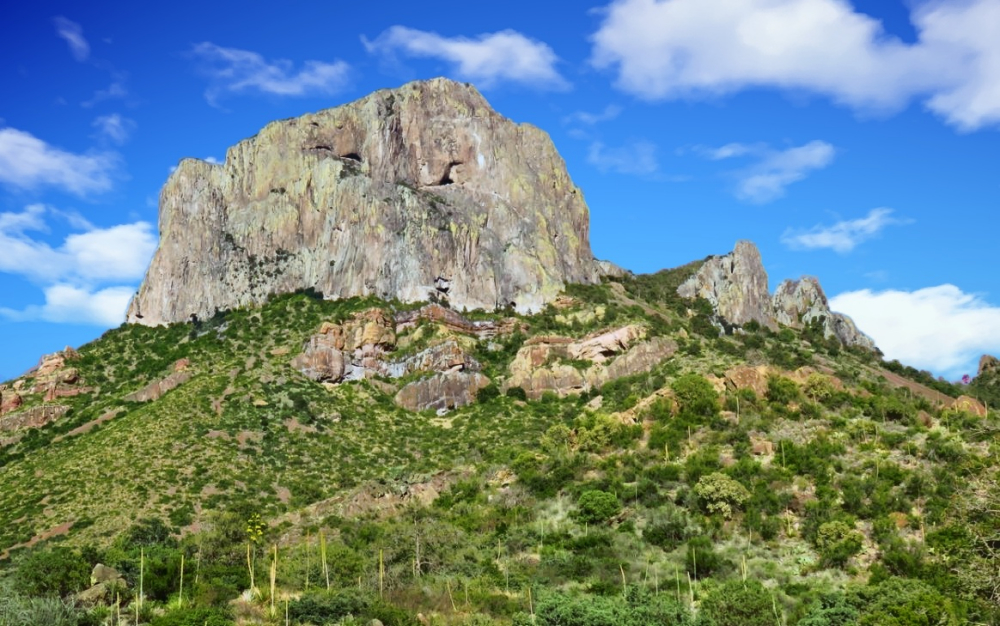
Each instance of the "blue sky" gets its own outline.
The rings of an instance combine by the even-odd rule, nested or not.
[[[156,245],[157,195],[170,170],[183,157],[223,159],[226,148],[271,121],[345,103],[380,88],[442,75],[475,83],[499,113],[548,130],[589,203],[593,252],[637,272],[653,271],[731,249],[737,239],[751,239],[760,247],[772,284],[805,274],[819,276],[836,309],[851,314],[889,356],[953,379],[972,372],[981,352],[1000,353],[1000,282],[995,267],[1000,203],[1000,0],[910,2],[819,0],[626,0],[595,2],[414,3],[385,0],[374,9],[343,2],[236,3],[35,2],[6,5],[0,34],[0,255],[0,380],[19,375],[44,353],[87,342],[119,323]]]

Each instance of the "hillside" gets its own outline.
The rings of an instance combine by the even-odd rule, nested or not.
[[[262,307],[226,311],[205,322],[164,327],[123,326],[14,384],[25,394],[21,405],[2,420],[46,406],[67,407],[46,426],[4,433],[0,533],[10,590],[43,593],[37,561],[57,555],[82,573],[63,590],[80,590],[97,560],[116,568],[127,580],[126,600],[139,584],[139,547],[143,550],[144,622],[183,623],[181,615],[237,615],[242,623],[270,623],[269,556],[277,546],[274,623],[282,623],[286,599],[291,623],[333,623],[347,614],[408,624],[420,613],[435,623],[508,623],[524,613],[545,624],[681,622],[695,615],[720,623],[850,623],[834,616],[853,615],[863,623],[919,623],[904,616],[930,613],[950,623],[995,621],[996,568],[992,551],[996,420],[961,389],[825,337],[817,327],[770,329],[752,321],[730,334],[720,334],[710,302],[678,297],[676,289],[699,265],[652,275],[622,278],[597,286],[574,286],[539,315],[522,316],[510,311],[460,315],[439,307],[356,299],[330,302],[305,293],[276,297]],[[292,366],[324,325],[370,334],[373,308],[395,323],[380,360],[396,364],[441,345],[460,346],[462,369],[490,379],[473,403],[444,410],[407,411],[398,390],[446,375],[429,369],[336,382],[314,380]],[[247,543],[253,547],[258,598],[228,602],[250,587]],[[180,555],[186,558],[184,606],[155,617],[178,602]],[[763,617],[732,618],[743,603],[764,605]],[[329,557],[325,574],[320,558],[320,535]],[[248,535],[248,519],[261,525]]]

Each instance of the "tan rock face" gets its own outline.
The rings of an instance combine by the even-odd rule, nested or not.
[[[397,332],[412,328],[421,320],[427,320],[441,325],[451,331],[473,335],[480,339],[493,337],[514,332],[523,324],[515,318],[508,318],[500,321],[486,320],[469,320],[456,311],[433,303],[419,308],[398,313],[395,318]]]
[[[758,398],[764,398],[767,391],[767,380],[769,369],[765,366],[751,367],[753,366],[738,366],[725,371],[725,382],[727,387],[737,390],[746,389],[752,389]]]
[[[995,376],[1000,375],[1000,362],[997,358],[987,354],[984,354],[980,360],[977,373],[977,377],[986,375],[987,376]]]
[[[733,325],[742,325],[752,320],[769,327],[775,326],[770,310],[771,299],[768,284],[768,278],[763,266],[759,251],[753,243],[748,241],[739,241],[730,254],[708,258],[696,274],[678,287],[678,295],[689,298],[702,297],[710,301],[720,316]]]
[[[439,410],[443,409],[448,410],[469,404],[474,401],[478,391],[489,384],[489,379],[477,372],[454,371],[441,373],[406,385],[397,393],[395,400],[397,404],[409,410],[418,411],[430,409]]]
[[[812,277],[803,277],[799,280],[785,280],[777,288],[772,300],[775,320],[781,324],[795,328],[801,328],[815,319],[822,319],[825,337],[835,337],[846,346],[859,346],[869,349],[875,349],[875,344],[871,339],[858,330],[853,321],[848,316],[830,311],[827,298],[817,279]]]
[[[797,281],[787,280],[780,284],[773,297],[769,294],[767,273],[764,269],[759,251],[751,241],[738,241],[732,253],[709,258],[694,275],[678,287],[678,295],[689,298],[703,297],[708,300],[719,317],[733,325],[742,325],[752,320],[775,330],[780,325],[801,328],[811,320],[822,318],[825,337],[835,337],[846,346],[858,346],[871,350],[876,347],[873,341],[858,329],[852,320],[845,315],[830,311],[828,301],[818,281],[811,277],[804,277]]]
[[[312,287],[332,299],[366,294],[412,302],[445,296],[454,308],[493,308],[512,304],[520,311],[535,311],[557,296],[565,283],[594,283],[598,275],[590,247],[588,209],[548,136],[534,126],[516,124],[497,114],[474,88],[440,78],[377,92],[352,104],[274,123],[228,150],[225,163],[217,165],[191,159],[183,160],[164,186],[160,199],[160,244],[142,286],[129,307],[128,322],[153,325],[211,316],[216,310],[263,302],[268,295]]]
[[[549,390],[561,396],[583,392],[612,380],[650,370],[665,359],[673,355],[677,348],[676,342],[669,338],[657,337],[642,342],[646,329],[640,326],[626,326],[579,340],[556,336],[537,336],[526,341],[509,366],[510,375],[503,388],[520,387],[524,389],[528,398],[536,399]],[[590,366],[582,368],[561,360],[590,361]]]
[[[0,432],[13,431],[30,428],[39,428],[60,418],[67,412],[69,407],[58,405],[43,405],[29,408],[21,411],[10,413],[0,418]]]
[[[158,399],[168,392],[178,387],[189,380],[192,376],[191,372],[184,370],[173,372],[162,379],[149,384],[141,389],[125,396],[125,400],[137,402],[150,402]]]
[[[0,416],[11,412],[19,408],[23,403],[23,399],[19,393],[16,390],[8,388],[0,388]]]

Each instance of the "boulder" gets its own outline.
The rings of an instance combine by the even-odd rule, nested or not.
[[[755,393],[758,398],[764,398],[767,391],[767,380],[769,369],[765,366],[760,366],[754,367],[746,365],[742,365],[730,369],[725,372],[725,381],[726,387],[734,390],[751,389]]]
[[[976,399],[966,395],[962,395],[953,401],[949,407],[952,410],[965,412],[978,417],[987,417],[987,409],[981,402]]]

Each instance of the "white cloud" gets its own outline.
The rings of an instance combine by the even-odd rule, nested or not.
[[[564,118],[564,123],[578,123],[590,126],[617,118],[621,113],[623,109],[619,106],[614,104],[610,104],[598,113],[593,113],[582,111],[575,112],[569,115]]]
[[[927,106],[963,131],[1000,123],[1000,40],[995,29],[1000,20],[1000,0],[924,1],[912,11],[911,18],[918,35],[917,43],[909,44],[887,34],[879,21],[854,9],[847,0],[615,0],[605,9],[603,22],[593,37],[592,63],[599,68],[615,70],[619,89],[650,100],[720,96],[756,86],[816,93],[857,109],[892,111],[915,99],[925,99]]]
[[[61,16],[57,16],[53,20],[55,24],[58,36],[65,40],[69,46],[71,53],[77,61],[84,61],[89,57],[90,47],[83,35],[82,27],[78,24]]]
[[[398,51],[408,56],[441,59],[451,64],[457,76],[487,89],[504,82],[522,84],[541,89],[564,90],[571,86],[555,69],[559,59],[547,44],[531,39],[516,31],[508,30],[480,35],[476,38],[460,37],[444,37],[435,33],[393,25],[372,41],[362,38],[363,43],[369,52],[383,55],[390,58]]]
[[[989,304],[979,296],[965,293],[955,285],[945,284],[909,292],[897,290],[874,291],[867,289],[839,294],[830,300],[831,308],[850,315],[861,330],[871,336],[888,359],[897,359],[906,364],[954,378],[966,373],[974,373],[979,355],[1000,352],[1000,307]]]
[[[601,142],[592,143],[588,152],[587,161],[603,172],[612,171],[618,173],[645,176],[654,175],[659,169],[655,145],[645,141],[638,141],[619,147],[608,148]]]
[[[18,275],[42,285],[46,304],[29,306],[22,310],[0,308],[0,315],[11,320],[41,320],[64,323],[82,323],[110,326],[120,324],[135,287],[119,284],[141,278],[156,247],[156,239],[150,224],[142,221],[99,229],[74,212],[59,210],[35,203],[19,213],[0,213],[0,272]],[[49,233],[46,215],[67,221],[71,228],[84,231],[69,234],[57,247],[27,233]]]
[[[135,291],[132,287],[111,287],[95,290],[64,284],[55,284],[44,289],[45,304],[29,306],[22,310],[15,310],[0,306],[0,314],[11,321],[25,321],[42,320],[55,323],[86,324],[107,327],[119,326],[123,321],[128,304]]]
[[[57,187],[78,195],[109,190],[112,185],[112,173],[116,169],[117,159],[114,154],[104,153],[76,154],[54,147],[26,132],[11,128],[0,128],[0,183],[23,189],[32,189],[45,185]]]
[[[142,276],[156,246],[156,239],[151,224],[144,222],[119,225],[107,228],[95,228],[76,214],[59,212],[43,205],[31,205],[21,213],[0,213],[0,272],[12,273],[43,282],[75,281],[88,283],[137,279]],[[25,233],[32,231],[49,232],[43,216],[48,213],[67,219],[71,227],[88,227],[85,232],[69,234],[57,248]]]
[[[350,67],[346,62],[339,60],[329,63],[311,60],[304,63],[302,69],[295,71],[291,61],[281,59],[268,61],[261,55],[251,51],[221,47],[208,41],[193,46],[192,54],[200,63],[200,70],[211,82],[205,94],[210,103],[215,104],[219,96],[227,92],[234,93],[255,92],[281,96],[301,96],[333,93],[344,88],[350,73]]]
[[[843,220],[830,226],[818,225],[807,231],[788,229],[782,234],[781,241],[792,249],[805,250],[828,248],[840,253],[850,252],[859,244],[876,236],[888,225],[907,223],[907,221],[898,219],[892,217],[893,210],[888,208],[878,208],[870,210],[867,216],[852,220]]]
[[[787,186],[803,179],[812,171],[822,169],[831,163],[835,155],[835,147],[823,141],[815,140],[801,146],[778,150],[769,149],[764,143],[751,145],[736,143],[731,143],[718,148],[697,147],[696,151],[707,158],[714,160],[722,160],[746,156],[757,157],[757,162],[748,167],[733,173],[737,179],[736,194],[740,199],[760,204],[772,201],[784,195]]]
[[[124,144],[129,138],[136,125],[134,121],[119,114],[118,113],[97,117],[92,124],[97,129],[101,137],[119,145]]]

